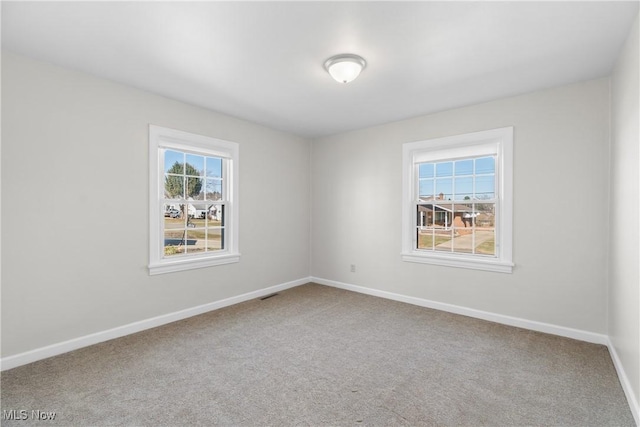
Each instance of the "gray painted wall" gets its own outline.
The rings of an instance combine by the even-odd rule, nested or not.
[[[309,141],[277,131],[73,71],[3,52],[2,59],[2,356],[7,356],[123,325],[309,276]],[[149,123],[240,143],[240,263],[152,277],[148,276],[148,127]]]
[[[640,407],[640,254],[639,246],[640,232],[639,228],[640,168],[640,115],[639,106],[640,92],[638,79],[640,75],[639,60],[639,25],[637,17],[633,28],[617,62],[612,78],[611,172],[611,187],[610,196],[611,204],[608,321],[608,332],[635,395],[638,407]]]
[[[312,148],[312,276],[479,310],[603,334],[606,330],[606,268],[609,129],[609,79],[600,79],[412,119],[316,140]],[[514,273],[505,274],[401,262],[401,143],[496,128],[514,125]],[[356,264],[356,274],[349,271],[350,264]]]

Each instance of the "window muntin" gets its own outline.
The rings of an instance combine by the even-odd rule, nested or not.
[[[416,199],[416,249],[421,250],[495,256],[495,218],[496,192],[495,155],[472,158],[462,158],[443,161],[415,163],[418,180]]]
[[[150,175],[150,274],[155,274],[228,263],[239,261],[239,254],[237,248],[238,233],[237,180],[238,144],[156,126],[150,126],[150,156],[151,160]]]
[[[512,222],[512,159],[513,127],[403,144],[403,244],[402,259],[408,261],[507,272],[511,272]]]
[[[223,170],[229,160],[224,158],[198,155],[187,152],[161,148],[161,155],[164,159],[164,249],[163,258],[224,250],[225,246],[224,219],[226,201],[223,189]]]

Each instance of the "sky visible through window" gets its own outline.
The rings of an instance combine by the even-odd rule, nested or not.
[[[205,176],[221,178],[222,176],[222,159],[214,157],[208,157],[169,150],[165,150],[165,159],[164,164],[166,173],[177,162],[182,165],[185,161],[190,164],[204,175],[205,171],[205,158],[207,168]]]
[[[201,194],[195,195],[187,194],[177,198],[188,198],[192,196],[196,199],[205,199],[214,200],[219,199],[222,195],[222,165],[223,161],[221,158],[198,155],[170,150],[166,150],[164,154],[164,170],[165,174],[172,174],[183,175],[186,169],[186,175],[191,176],[192,173],[198,178],[187,178],[187,180],[202,180],[201,187]],[[193,166],[193,170],[187,166],[185,170],[185,165]],[[188,172],[195,170],[196,172]],[[187,184],[187,188],[191,187]],[[179,165],[177,168],[176,163]]]
[[[465,159],[440,162],[419,163],[419,198],[438,198],[441,194],[445,200],[459,201],[466,200],[485,200],[495,198],[495,157],[483,157],[474,159]]]

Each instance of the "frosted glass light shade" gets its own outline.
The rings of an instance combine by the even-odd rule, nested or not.
[[[324,65],[329,74],[339,83],[347,83],[352,81],[357,78],[366,65],[366,61],[359,56],[351,54],[343,54],[341,55],[337,55],[328,59]]]

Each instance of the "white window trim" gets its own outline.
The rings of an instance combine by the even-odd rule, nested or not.
[[[482,270],[506,273],[511,273],[514,265],[512,259],[513,197],[513,126],[496,129],[403,144],[402,247],[401,257],[403,261]],[[479,153],[486,153],[488,148],[495,151],[497,159],[496,170],[498,185],[498,198],[500,202],[496,208],[499,214],[496,226],[496,257],[485,257],[473,255],[428,252],[416,249],[414,234],[417,221],[414,206],[417,193],[417,183],[414,164],[426,160],[430,161],[477,155]]]
[[[150,275],[173,272],[239,262],[240,254],[238,246],[239,236],[238,186],[239,178],[238,168],[239,152],[239,145],[236,143],[153,125],[149,125],[149,157],[150,161],[149,178],[150,187],[149,210],[150,230],[149,263],[148,267]],[[200,154],[224,158],[229,160],[223,180],[224,189],[228,196],[225,205],[225,250],[183,257],[167,259],[163,258],[164,246],[160,243],[163,236],[163,225],[161,217],[164,200],[164,189],[161,170],[164,160],[161,155],[161,148],[172,148],[183,151],[193,150]]]

